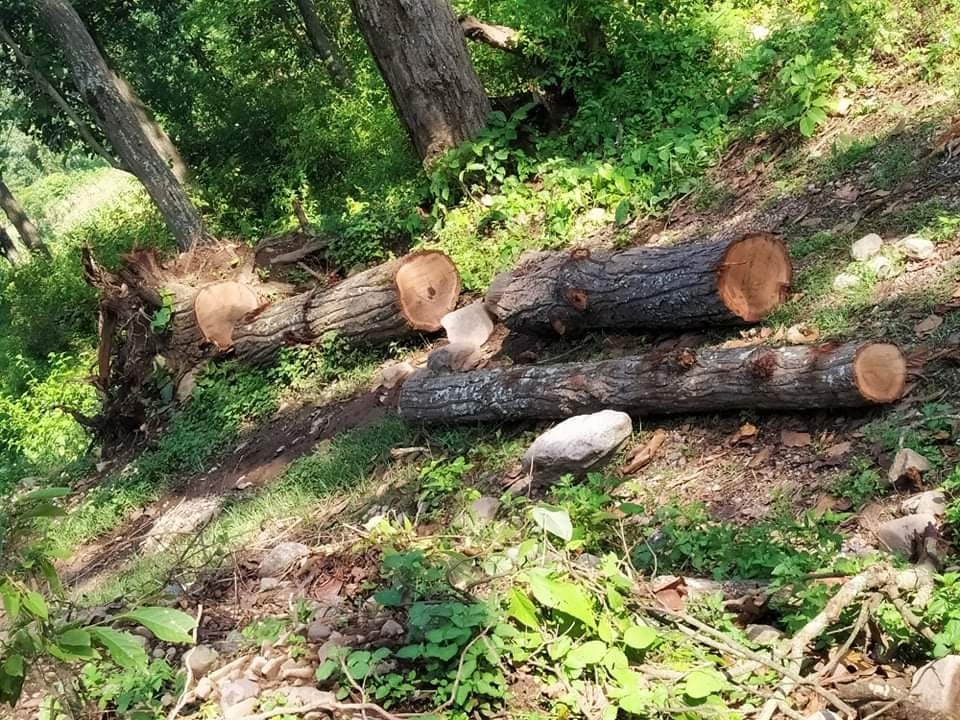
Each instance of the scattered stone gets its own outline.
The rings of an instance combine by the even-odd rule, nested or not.
[[[854,259],[860,261],[864,261],[876,255],[882,249],[883,241],[879,234],[871,233],[862,237],[854,243],[851,248],[851,254]]]
[[[260,579],[260,592],[267,592],[275,589],[281,586],[282,582],[278,578],[272,577],[265,577]]]
[[[225,708],[235,705],[247,699],[256,698],[260,691],[260,687],[258,683],[247,679],[240,679],[221,682],[219,686],[219,690],[221,705]]]
[[[161,659],[165,658],[166,654],[165,648],[159,646],[153,649],[151,654],[153,658],[157,659]]]
[[[476,368],[482,359],[478,346],[467,343],[452,343],[432,351],[427,357],[427,368],[433,372],[463,372]]]
[[[415,372],[415,367],[410,363],[405,361],[386,366],[380,369],[377,384],[387,389],[392,389],[403,383],[407,378]],[[313,431],[312,434],[317,434]]]
[[[280,656],[267,660],[260,669],[260,674],[265,678],[269,680],[275,680],[280,676],[281,668],[287,658],[284,656]]]
[[[494,325],[484,302],[480,301],[450,312],[441,319],[441,324],[445,331],[450,344],[462,344],[478,348],[485,343],[493,332]]]
[[[232,655],[237,653],[245,643],[246,641],[242,634],[239,630],[231,630],[223,640],[212,643],[212,646],[219,652],[224,655]]]
[[[877,535],[882,545],[892,552],[902,554],[909,557],[913,552],[917,537],[922,536],[931,526],[935,531],[937,527],[937,518],[931,514],[913,514],[883,522],[878,526]]]
[[[250,697],[231,705],[221,704],[221,711],[223,720],[241,720],[255,713],[258,705],[258,698],[254,697]]]
[[[150,641],[145,637],[141,635],[137,635],[133,634],[132,636],[134,640],[138,644],[142,647],[144,651],[149,652],[150,650]]]
[[[256,675],[262,675],[263,668],[269,660],[260,654],[252,659],[247,669],[247,671]]]
[[[901,505],[901,511],[906,514],[927,514],[942,518],[945,514],[946,504],[946,496],[942,491],[936,490],[932,490],[912,495],[904,500]]]
[[[160,699],[160,703],[162,707],[168,707],[172,705],[177,700],[172,694],[168,693],[164,693]]]
[[[761,624],[751,624],[746,627],[746,635],[749,640],[759,645],[766,646],[771,646],[775,644],[783,637],[783,633],[773,626]]]
[[[804,720],[840,720],[839,716],[835,713],[826,709],[822,709],[805,717]]]
[[[854,288],[860,283],[859,277],[850,273],[842,272],[837,275],[834,280],[832,286],[834,291],[841,292]]]
[[[524,471],[537,477],[548,478],[570,473],[578,474],[598,466],[610,459],[630,436],[633,429],[632,421],[629,415],[620,411],[604,410],[593,414],[576,416],[565,420],[539,436],[524,454],[522,464]]]
[[[929,240],[919,235],[914,234],[907,236],[900,240],[899,245],[907,257],[914,260],[924,260],[928,259],[934,255],[936,251],[935,245]]]
[[[204,676],[215,666],[219,658],[219,653],[208,645],[200,644],[194,647],[186,653],[185,660],[185,664],[193,673],[194,677],[198,678]]]
[[[476,519],[483,522],[491,522],[495,517],[500,504],[499,500],[491,496],[482,496],[471,503],[468,507],[468,512]]]
[[[590,553],[582,553],[574,559],[574,563],[579,567],[589,570],[596,570],[600,565],[602,561],[600,557]]]
[[[287,701],[286,705],[292,708],[303,707],[310,705],[330,704],[335,702],[335,697],[333,693],[320,690],[316,687],[302,686],[281,686],[276,689],[275,693],[284,697]]]
[[[896,485],[900,480],[905,478],[914,483],[919,484],[922,478],[922,474],[930,470],[931,466],[925,457],[909,448],[902,448],[896,455],[888,471],[888,480],[891,485]]]
[[[881,255],[877,255],[868,261],[867,266],[874,274],[879,279],[888,279],[894,275],[894,270],[892,262],[886,257]]]
[[[309,555],[310,550],[306,545],[296,542],[281,542],[270,550],[261,561],[259,569],[259,577],[263,578],[279,576],[300,560]]]
[[[314,621],[307,627],[307,638],[312,642],[321,642],[329,638],[332,631],[330,627],[324,623],[318,621]]]
[[[281,670],[281,680],[302,679],[313,679],[315,671],[313,667],[302,665],[295,665],[295,666],[285,668]]]
[[[914,674],[911,689],[911,700],[917,705],[933,713],[941,713],[952,718],[960,705],[960,655],[948,655],[922,667]]]
[[[381,635],[388,637],[398,637],[405,634],[405,629],[401,624],[392,618],[389,618],[380,629]]]
[[[245,474],[240,477],[236,481],[234,486],[236,490],[244,490],[249,488],[253,486],[253,482],[249,480]]]
[[[208,699],[212,695],[214,688],[213,682],[207,677],[202,677],[197,683],[194,689],[193,693],[200,701]]]

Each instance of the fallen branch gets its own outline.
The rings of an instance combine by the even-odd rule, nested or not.
[[[493,48],[507,52],[514,52],[518,51],[519,32],[510,27],[482,22],[472,15],[465,15],[458,18],[461,28],[466,38],[474,41],[483,43]]]

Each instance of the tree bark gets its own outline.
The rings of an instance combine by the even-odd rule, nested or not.
[[[791,266],[788,253],[779,238],[765,233],[754,233],[730,242],[659,248],[535,253],[524,256],[515,270],[496,277],[486,296],[488,309],[512,330],[544,334],[573,334],[590,329],[674,328],[752,323],[760,320],[781,303],[791,282]]]
[[[343,88],[350,84],[350,77],[340,60],[333,44],[324,30],[314,4],[313,0],[295,0],[310,43],[319,58],[327,67],[331,77],[338,87]]]
[[[27,260],[24,254],[16,245],[14,241],[5,228],[0,227],[0,251],[10,264],[14,266],[22,265]]]
[[[703,350],[686,349],[664,354],[655,353],[602,361],[551,366],[519,366],[457,374],[436,374],[420,370],[405,382],[398,402],[401,416],[420,423],[442,423],[564,418],[605,409],[621,410],[636,416],[727,411],[740,409],[791,410],[866,406],[896,401],[905,389],[906,359],[896,346],[882,343],[851,343],[842,345],[767,347]]]
[[[385,80],[399,116],[407,128],[419,157],[427,165],[447,150],[474,136],[485,124],[491,108],[489,100],[470,60],[462,30],[447,0],[351,0],[357,23]]]
[[[516,52],[518,48],[519,32],[507,26],[486,23],[470,15],[464,15],[459,18],[460,25],[465,36],[470,40],[483,43],[496,49],[508,52]]]
[[[33,80],[37,87],[51,99],[71,121],[83,141],[94,153],[102,158],[113,167],[120,170],[126,170],[113,154],[109,152],[103,144],[98,141],[93,130],[79,115],[34,63],[31,57],[25,54],[13,38],[1,24],[0,27],[0,41],[8,45],[11,49],[16,59],[22,64]]]
[[[36,0],[42,18],[64,51],[81,94],[98,119],[105,134],[127,167],[141,182],[156,205],[181,249],[186,250],[195,245],[212,241],[197,211],[167,160],[156,149],[161,140],[155,131],[155,125],[148,121],[143,104],[129,86],[111,70],[83,22],[68,0]]]
[[[460,278],[455,266],[444,253],[430,251],[413,254],[375,267],[343,280],[327,290],[308,292],[288,298],[269,306],[250,320],[234,326],[232,337],[235,356],[251,362],[265,362],[285,345],[315,342],[328,333],[365,345],[379,345],[407,336],[416,331],[435,332],[441,328],[440,319],[455,307],[460,290]]]
[[[48,251],[37,228],[30,219],[23,208],[0,176],[0,205],[9,220],[16,229],[24,245],[32,252],[48,253]]]

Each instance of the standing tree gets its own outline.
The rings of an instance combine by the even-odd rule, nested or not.
[[[181,249],[186,250],[197,244],[206,244],[210,238],[198,213],[170,165],[157,148],[156,126],[148,117],[144,106],[131,87],[110,68],[83,22],[68,0],[36,0],[40,14],[50,31],[61,47],[72,69],[75,81],[82,96],[98,119],[105,134],[125,165],[142,183],[163,217]]]
[[[9,220],[15,227],[24,245],[32,252],[48,252],[35,225],[29,218],[21,204],[19,203],[0,176],[0,206]]]
[[[351,0],[356,21],[386,82],[395,106],[410,135],[417,152],[423,162],[428,164],[442,153],[475,135],[485,124],[492,107],[469,57],[462,29],[447,0]]]
[[[337,86],[343,88],[349,84],[350,78],[348,73],[340,60],[332,42],[324,30],[313,0],[296,0],[297,7],[302,18],[308,39],[316,54],[327,67],[333,80]]]
[[[25,260],[25,256],[16,245],[13,239],[9,234],[4,227],[0,227],[0,254],[7,259],[10,264],[15,266],[23,264]]]

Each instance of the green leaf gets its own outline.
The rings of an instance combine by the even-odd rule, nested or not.
[[[573,534],[573,529],[569,514],[565,510],[555,508],[545,505],[538,505],[531,509],[531,515],[535,524],[543,530],[552,534],[567,542],[571,541]]]
[[[193,642],[191,633],[196,624],[196,620],[191,616],[185,613],[171,608],[155,607],[145,607],[122,614],[119,618],[132,620],[147,628],[160,640],[165,642],[189,644]]]
[[[809,114],[805,113],[800,117],[799,124],[800,132],[806,137],[811,137],[815,129],[815,124]]]
[[[459,651],[459,646],[455,645],[440,645],[431,643],[426,645],[425,654],[428,657],[432,657],[447,661],[453,658]]]
[[[628,658],[623,651],[616,647],[609,647],[602,661],[603,667],[610,671],[627,668],[629,664]]]
[[[607,644],[599,640],[594,640],[585,643],[574,648],[567,656],[565,660],[566,665],[575,668],[580,668],[592,665],[599,664],[603,659],[607,651]]]
[[[24,495],[20,498],[20,502],[36,500],[47,500],[62,497],[68,495],[72,490],[67,487],[51,487],[47,488],[40,488],[32,491]]]
[[[631,648],[639,650],[645,650],[654,644],[659,636],[656,630],[649,626],[636,624],[631,626],[624,632],[624,643]]]
[[[48,620],[48,608],[45,600],[40,594],[34,591],[27,591],[22,596],[22,605],[25,610],[35,617],[44,620]]]
[[[537,616],[535,607],[532,602],[525,594],[514,588],[510,592],[510,597],[508,613],[513,618],[528,628],[536,630],[539,629],[539,622]]]
[[[703,699],[723,689],[725,685],[724,679],[719,673],[709,670],[698,669],[687,675],[684,685],[684,693],[689,697],[693,699]]]
[[[21,594],[13,585],[5,584],[0,590],[2,597],[4,609],[9,620],[15,620],[19,615],[21,600]]]
[[[619,202],[615,210],[615,223],[618,225],[625,225],[629,219],[632,208],[632,202],[628,197]]]
[[[385,607],[395,607],[403,604],[403,597],[400,591],[394,588],[389,588],[387,589],[380,590],[374,593],[374,599],[381,605]]]
[[[148,655],[142,646],[132,634],[105,627],[91,627],[90,631],[94,639],[107,650],[112,660],[121,667],[127,669],[146,669],[148,662]]]
[[[58,645],[76,648],[86,648],[91,646],[91,636],[88,631],[77,628],[73,628],[65,631],[58,636],[57,641]]]
[[[424,648],[422,644],[416,644],[414,645],[408,645],[401,648],[395,653],[397,658],[406,659],[416,659],[422,657],[424,653]]]
[[[555,580],[544,574],[531,574],[529,581],[534,597],[543,605],[558,610],[574,617],[590,627],[595,627],[595,619],[592,600],[580,587],[571,583]]]
[[[613,642],[615,635],[613,627],[608,617],[605,615],[600,618],[597,628],[597,634],[600,639],[601,640],[608,644]]]
[[[8,675],[16,677],[23,677],[25,672],[25,666],[23,656],[19,654],[15,654],[8,657],[3,664],[3,672]]]
[[[618,700],[618,706],[627,713],[637,715],[646,715],[650,709],[650,705],[651,697],[649,692],[641,690],[637,690],[625,695]]]

